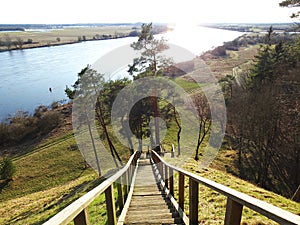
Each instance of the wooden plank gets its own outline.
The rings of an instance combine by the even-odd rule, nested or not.
[[[198,182],[193,179],[194,178],[189,178],[189,219],[190,225],[198,225],[198,215],[199,197],[199,186]]]
[[[229,198],[227,198],[227,200],[226,211],[224,224],[227,225],[240,225],[242,215],[243,205],[240,204],[236,202]]]
[[[157,171],[159,166],[153,164],[153,170],[150,162],[146,162],[141,160],[143,162],[138,167],[136,176],[134,189],[132,195],[131,202],[128,209],[125,219],[119,220],[118,225],[127,224],[174,224],[178,223],[182,224],[182,220],[179,213],[173,208],[171,201],[167,196],[162,190],[158,188],[155,177],[154,172],[158,175]],[[164,183],[162,179],[160,179],[160,183]],[[164,184],[162,187],[166,188]]]
[[[179,206],[182,210],[183,212],[184,210],[184,176],[180,171],[179,174]]]
[[[122,211],[120,216],[119,217],[117,225],[123,225],[125,220],[126,215],[128,211],[128,209],[130,205],[133,193],[134,188],[134,184],[137,172],[138,166],[138,162],[137,164],[134,171],[132,179],[134,181],[129,185],[128,183],[128,185],[130,188],[125,201],[124,207]]]
[[[179,205],[175,199],[170,193],[169,189],[166,188],[163,181],[161,179],[160,181],[160,186],[164,188],[163,189],[164,192],[168,197],[171,202],[171,203],[176,211],[180,214],[179,215],[183,222],[183,224],[189,224],[189,218],[187,216],[179,206]]]
[[[115,225],[117,222],[116,218],[116,214],[114,198],[113,190],[112,185],[105,190],[106,206],[107,211],[108,223],[110,225]]]
[[[87,210],[85,209],[81,211],[74,219],[74,225],[90,225],[90,223],[88,217]]]

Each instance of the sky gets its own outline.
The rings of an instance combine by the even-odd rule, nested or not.
[[[47,0],[16,0],[14,1],[5,1],[1,2],[0,24],[14,24],[18,23],[22,24],[26,23],[33,24],[42,24],[46,23],[50,24],[69,23],[107,23],[140,22],[151,22],[184,23],[188,22],[196,24],[203,23],[250,23],[293,22],[289,17],[295,9],[282,8],[278,5],[281,0],[183,0],[151,0],[147,1],[141,0]]]

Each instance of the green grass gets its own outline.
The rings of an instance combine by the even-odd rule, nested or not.
[[[43,190],[46,188],[51,188],[56,186],[59,184],[68,182],[81,176],[85,171],[83,170],[85,163],[83,158],[78,150],[69,150],[70,145],[75,144],[75,141],[73,137],[68,135],[68,138],[63,137],[50,144],[44,143],[42,147],[35,150],[13,160],[13,161],[16,166],[16,174],[14,177],[14,181],[4,188],[0,197],[0,200],[6,200],[12,197],[17,197]],[[62,139],[65,141],[58,141]]]
[[[89,219],[91,224],[97,224],[101,225],[103,224],[107,224],[106,203],[105,205],[105,195],[104,193],[99,196],[89,205],[88,209],[89,215]],[[117,215],[117,219],[120,214],[119,207],[117,199],[118,194],[116,185],[114,185],[114,194],[115,204]]]
[[[199,89],[200,87],[198,83],[194,81],[185,79],[183,77],[179,77],[175,79],[176,84],[177,84],[182,88],[189,93],[193,92],[195,90]]]
[[[90,168],[84,169],[85,162],[78,150],[71,150],[70,146],[76,144],[72,134],[69,133],[63,136],[45,141],[38,146],[33,147],[32,151],[16,157],[13,162],[16,167],[16,173],[13,180],[1,190],[0,201],[0,214],[2,215],[0,219],[0,224],[39,224],[49,218],[74,200],[85,193],[87,189],[97,177],[95,173]]]
[[[285,198],[272,192],[265,190],[222,171],[211,168],[207,170],[200,170],[198,162],[191,160],[184,165],[184,169],[191,172],[214,181],[251,196],[296,214],[300,215],[300,204]],[[199,185],[199,221],[203,224],[223,224],[224,220],[226,203],[226,197],[202,185]],[[244,207],[242,217],[242,224],[246,225],[271,224],[278,224],[248,208]],[[186,177],[185,182],[185,211],[188,215],[189,206],[188,185],[188,180]],[[175,173],[174,181],[175,187],[175,198],[178,198],[178,173]]]
[[[96,186],[100,184],[103,179],[97,179],[96,173],[90,168],[85,168],[85,162],[79,150],[73,146],[78,146],[71,131],[60,136],[47,138],[35,145],[30,147],[25,151],[13,158],[13,162],[16,167],[16,173],[13,180],[1,190],[0,199],[0,224],[41,224],[60,211],[75,200]],[[100,195],[89,207],[90,217],[92,224],[106,224],[106,212],[104,195]],[[128,149],[120,153],[122,158],[127,159],[130,151]],[[120,143],[116,144],[117,149],[123,149]],[[117,192],[115,187],[115,199],[117,196]]]

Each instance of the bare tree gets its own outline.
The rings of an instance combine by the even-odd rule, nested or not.
[[[8,50],[10,50],[12,45],[12,41],[11,37],[7,34],[4,35],[5,44]]]
[[[209,132],[211,125],[211,119],[209,105],[205,96],[201,93],[194,96],[193,97],[193,101],[196,108],[198,120],[199,130],[197,142],[197,145],[195,151],[195,155],[194,159],[197,160],[199,160],[199,151],[200,147],[204,140],[207,136]]]
[[[24,42],[22,38],[21,37],[17,37],[16,40],[16,42],[14,42],[15,46],[20,49],[24,48],[23,47]]]

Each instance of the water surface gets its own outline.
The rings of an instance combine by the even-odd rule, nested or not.
[[[9,115],[13,115],[18,110],[31,112],[39,105],[50,105],[52,102],[66,99],[64,91],[66,85],[71,85],[76,81],[78,73],[88,64],[92,64],[103,55],[115,48],[137,41],[137,37],[128,38],[94,41],[58,46],[19,50],[0,53],[0,117],[1,121]],[[162,35],[171,43],[176,44],[187,49],[197,55],[214,47],[223,44],[224,41],[230,41],[242,34],[238,32],[199,27],[184,27],[178,27],[173,31]],[[48,91],[50,87],[52,92]]]

